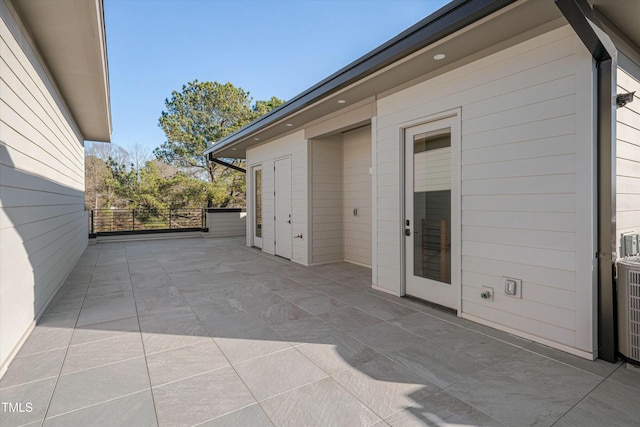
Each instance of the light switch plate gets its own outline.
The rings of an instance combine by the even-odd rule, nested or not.
[[[504,277],[505,281],[505,286],[504,291],[505,295],[517,298],[522,298],[522,280],[508,277]]]

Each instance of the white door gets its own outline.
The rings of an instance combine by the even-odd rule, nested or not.
[[[259,248],[262,248],[262,226],[263,222],[262,211],[262,166],[256,166],[252,168],[252,216],[252,245]]]
[[[440,305],[458,309],[459,273],[459,230],[460,206],[456,201],[459,197],[457,156],[453,155],[459,148],[457,141],[459,137],[456,118],[449,118],[409,128],[405,132],[405,237],[406,293]]]
[[[292,255],[292,237],[291,214],[291,158],[276,160],[274,165],[275,179],[275,254],[284,258],[291,259]]]

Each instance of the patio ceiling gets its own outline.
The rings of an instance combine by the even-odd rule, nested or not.
[[[20,0],[12,3],[48,69],[83,136],[87,140],[110,142],[111,122],[108,69],[102,0],[59,0],[53,1],[31,0]]]

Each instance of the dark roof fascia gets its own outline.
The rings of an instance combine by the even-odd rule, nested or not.
[[[615,56],[617,51],[615,46],[608,36],[598,25],[598,21],[593,11],[586,0],[555,0],[556,5],[560,10],[596,61],[601,62],[611,59]]]
[[[206,154],[223,149],[240,139],[244,138],[346,87],[449,35],[454,33],[518,0],[455,0],[440,9],[398,35],[295,97],[279,107],[215,143],[203,153]]]

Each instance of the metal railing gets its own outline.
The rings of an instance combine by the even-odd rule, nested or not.
[[[143,233],[177,231],[189,231],[202,230],[206,228],[206,220],[205,209],[199,208],[182,208],[180,209],[150,210],[144,209],[99,209],[90,211],[89,226],[89,234],[94,235],[104,234]]]

